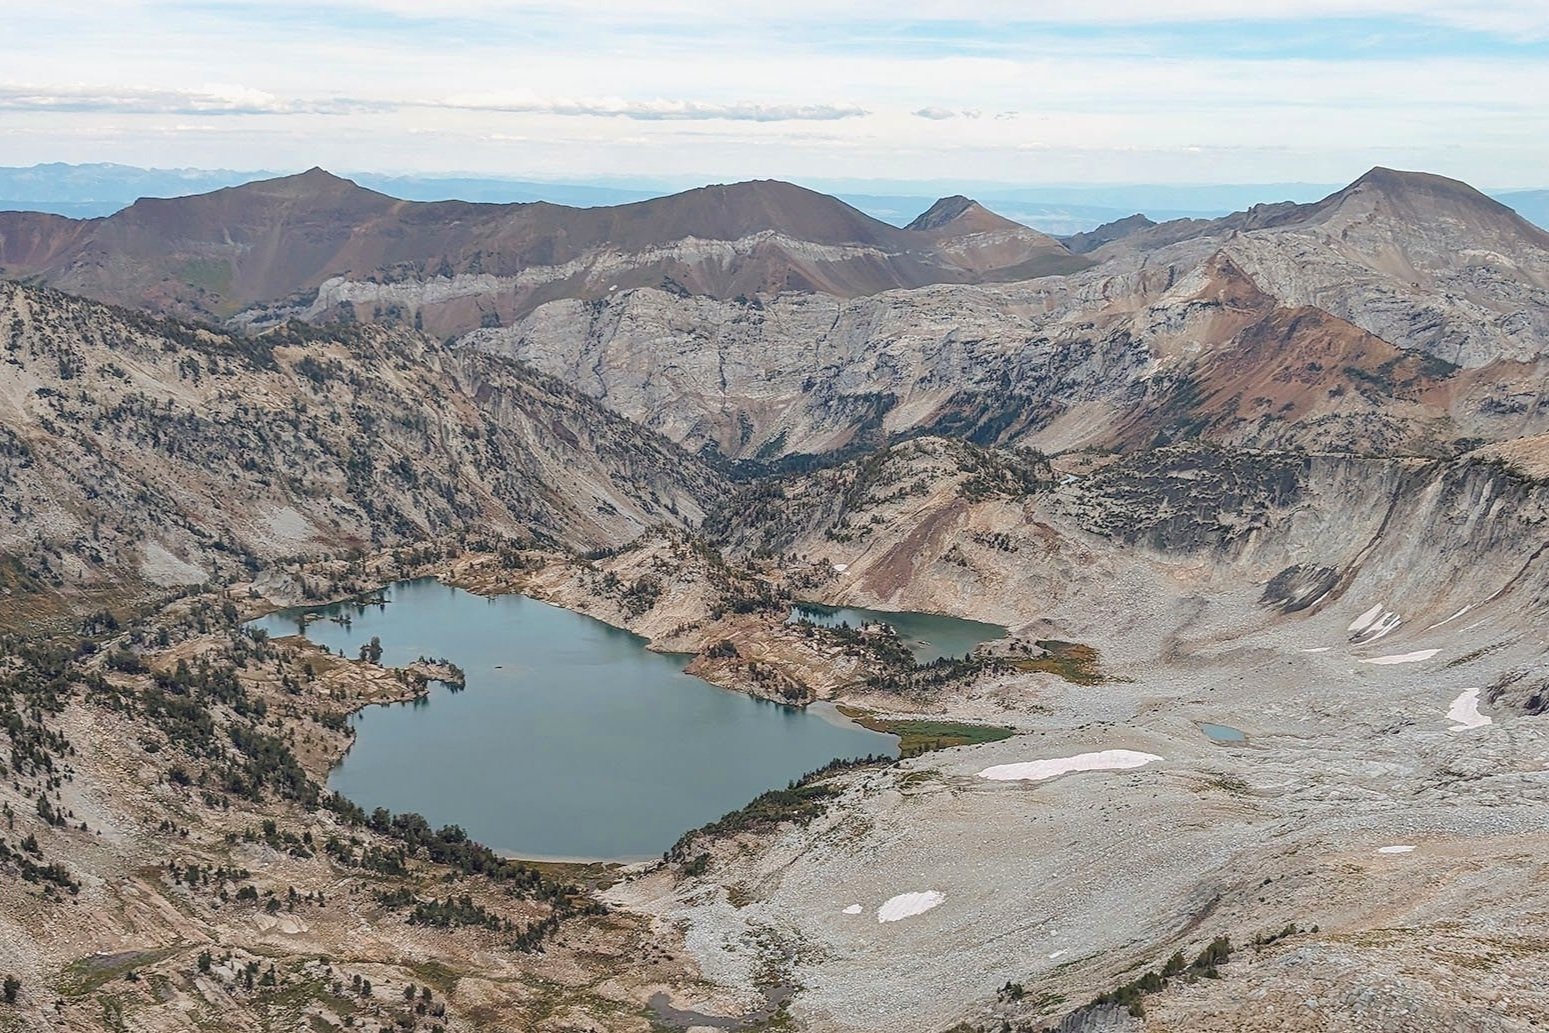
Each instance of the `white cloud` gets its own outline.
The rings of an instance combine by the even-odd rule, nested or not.
[[[264,91],[238,86],[212,86],[197,90],[75,85],[51,86],[0,84],[0,111],[203,115],[356,114],[426,107],[474,111],[565,116],[614,117],[646,121],[701,121],[720,120],[753,122],[832,121],[866,116],[868,112],[859,106],[844,104],[719,103],[692,100],[601,98],[549,98],[533,96],[464,95],[440,100],[405,99],[394,101],[333,97],[314,99],[278,96]]]
[[[51,112],[114,112],[122,114],[257,115],[309,113],[328,113],[339,114],[379,109],[382,105],[378,102],[332,98],[316,99],[288,99],[260,90],[237,86],[215,85],[195,90],[128,86],[48,85],[0,84],[0,110]]]
[[[940,121],[958,118],[975,119],[982,117],[983,112],[975,108],[954,109],[936,106],[928,106],[910,112],[913,116],[926,119]]]
[[[61,158],[252,167],[329,165],[404,171],[458,168],[522,175],[582,177],[619,171],[723,180],[744,175],[1216,181],[1348,178],[1379,162],[1434,169],[1487,185],[1540,185],[1549,175],[1549,74],[1542,47],[1486,43],[1435,28],[1454,25],[1513,37],[1549,33],[1549,0],[1174,0],[1095,0],[1079,5],[1003,0],[788,1],[753,15],[740,5],[672,0],[641,6],[578,0],[295,0],[7,0],[8,49],[0,105],[7,163]],[[1403,52],[1383,50],[1381,27],[1359,26],[1377,42],[1353,46],[1343,23],[1316,22],[1327,17],[1387,18],[1408,31]],[[1204,41],[1183,54],[1166,43],[1183,37]],[[1196,36],[1176,26],[1211,23]]]
[[[954,0],[786,0],[772,14],[767,7],[757,14],[720,0],[659,0],[649,5],[599,4],[592,0],[441,0],[430,6],[419,0],[312,0],[318,10],[368,15],[373,13],[428,22],[450,17],[494,20],[545,19],[649,31],[654,26],[690,23],[714,28],[732,25],[761,27],[786,23],[887,26],[974,22],[993,27],[1032,25],[1120,27],[1211,22],[1287,21],[1326,18],[1394,18],[1508,34],[1549,32],[1549,6],[1539,0],[1258,0],[1248,5],[1239,0],[1088,0],[1080,4],[1009,0],[975,0],[971,6]],[[164,6],[153,0],[59,0],[55,3],[23,3],[18,6],[95,13],[104,8],[154,8]],[[207,0],[206,6],[237,9],[254,7],[254,0]]]
[[[615,117],[646,121],[692,121],[721,120],[759,122],[805,121],[832,121],[866,116],[869,112],[857,105],[736,102],[726,103],[660,99],[589,98],[571,99],[534,97],[503,97],[496,95],[469,95],[447,99],[440,106],[465,110],[569,116]]]

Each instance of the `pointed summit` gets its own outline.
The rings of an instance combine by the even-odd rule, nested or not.
[[[253,191],[271,196],[302,197],[328,197],[355,193],[368,194],[374,193],[348,179],[337,176],[318,166],[314,166],[302,173],[265,180],[256,181],[229,189],[236,191]]]
[[[956,219],[971,208],[978,207],[976,202],[964,195],[952,195],[938,200],[904,228],[911,230],[921,231],[938,229]]]
[[[938,200],[928,209],[906,226],[907,231],[934,232],[950,230],[960,233],[969,233],[1011,229],[1026,229],[1021,225],[996,214],[972,199],[962,195],[952,195]]]
[[[996,214],[970,198],[962,195],[952,195],[938,200],[904,229],[904,234],[917,234],[915,240],[923,240],[975,275],[999,281],[1070,272],[1090,264],[1086,259],[1072,254],[1062,243],[1052,237]]]

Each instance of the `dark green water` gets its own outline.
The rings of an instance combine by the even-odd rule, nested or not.
[[[685,658],[648,652],[645,640],[582,615],[516,595],[483,598],[428,580],[393,585],[386,605],[329,607],[317,612],[350,615],[350,628],[323,618],[305,625],[308,638],[354,658],[373,635],[381,638],[384,664],[401,665],[423,656],[449,659],[464,668],[467,688],[459,693],[433,683],[428,699],[417,703],[367,708],[355,717],[358,739],[328,784],[363,807],[420,812],[435,826],[456,824],[493,848],[532,858],[637,859],[658,855],[686,831],[740,807],[756,796],[836,759],[896,753],[896,740],[811,711],[788,708],[715,687],[681,672]],[[298,610],[253,622],[273,636],[296,634]]]
[[[796,603],[792,608],[791,621],[807,620],[820,626],[835,627],[846,622],[852,627],[881,622],[892,626],[919,664],[926,664],[943,657],[962,657],[981,643],[1007,636],[1007,629],[997,625],[925,613],[880,611],[856,607],[837,607],[811,603]]]

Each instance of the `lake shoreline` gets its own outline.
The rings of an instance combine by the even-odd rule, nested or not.
[[[396,583],[368,602],[281,610],[250,624],[278,637],[297,627],[335,663],[360,664],[399,688],[357,701],[349,720],[355,735],[328,775],[328,786],[362,806],[423,813],[436,825],[457,824],[504,854],[523,859],[637,864],[656,856],[680,835],[834,760],[897,754],[897,738],[848,721],[826,707],[812,709],[726,691],[684,669],[683,656],[650,649],[644,637],[589,615],[520,593],[478,597],[441,580],[424,578]],[[451,655],[466,672],[468,692],[408,673],[424,656]],[[413,702],[366,716],[366,705]],[[406,770],[402,757],[426,758]],[[300,620],[305,613],[323,613],[323,619]]]

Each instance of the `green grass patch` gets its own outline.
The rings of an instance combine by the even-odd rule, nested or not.
[[[527,860],[523,862],[553,881],[574,884],[593,889],[607,889],[621,880],[624,866],[616,862],[574,862]]]
[[[197,258],[185,262],[181,270],[184,281],[191,285],[209,292],[223,294],[229,290],[232,277],[232,269],[227,261],[219,259]]]
[[[103,955],[89,955],[72,962],[64,967],[55,986],[62,997],[85,996],[93,993],[108,983],[126,976],[130,971],[150,966],[178,953],[180,949],[175,947],[148,951],[132,951]]]
[[[930,751],[1004,740],[1015,734],[1014,730],[1006,727],[957,722],[916,719],[894,719],[868,711],[841,706],[839,710],[849,719],[870,730],[898,736],[900,740],[900,755],[905,758],[913,757]]]
[[[1034,643],[1048,654],[1041,657],[1015,657],[1010,659],[1011,666],[1018,671],[1049,673],[1060,677],[1074,684],[1086,686],[1099,684],[1105,680],[1100,670],[1097,649],[1087,645],[1056,640],[1040,640]]]
[[[453,993],[461,977],[459,972],[440,962],[433,960],[408,964],[406,967],[415,974],[420,983],[429,986],[444,998]]]

